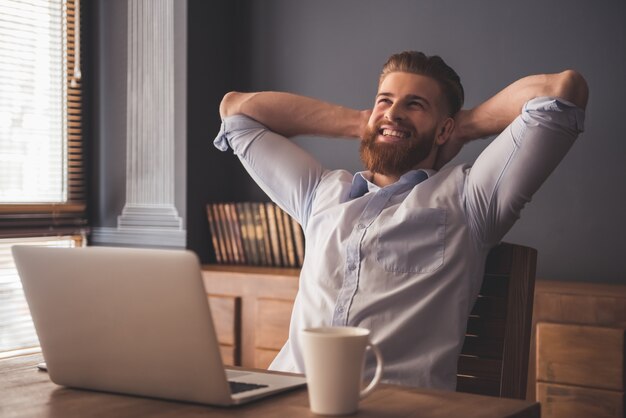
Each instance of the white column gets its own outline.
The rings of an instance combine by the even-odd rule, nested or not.
[[[174,187],[175,181],[174,164],[175,160],[174,57],[174,0],[128,0],[126,134],[126,201],[116,229],[100,229],[94,237],[96,241],[139,246],[185,246],[185,233],[175,205]]]
[[[118,228],[167,228],[182,229],[182,221],[174,206],[174,61],[173,0],[128,0],[127,118],[127,138],[126,203],[118,222]]]

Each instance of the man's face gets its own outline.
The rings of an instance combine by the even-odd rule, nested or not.
[[[441,89],[437,81],[431,78],[415,74],[402,72],[394,72],[387,75],[380,84],[374,107],[360,147],[360,155],[367,169],[372,172],[392,176],[400,176],[410,170],[417,168],[431,168],[434,161],[434,146],[436,135],[442,123],[447,117]]]

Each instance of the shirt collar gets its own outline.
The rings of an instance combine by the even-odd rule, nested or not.
[[[402,175],[397,182],[386,187],[391,189],[395,192],[413,187],[436,173],[436,170],[430,169],[420,169],[418,170],[412,170]],[[354,175],[350,192],[350,198],[354,199],[362,196],[366,193],[370,191],[374,192],[379,190],[380,187],[371,182],[372,174],[370,171],[361,171]]]

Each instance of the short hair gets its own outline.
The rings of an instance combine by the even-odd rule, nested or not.
[[[403,72],[412,73],[429,77],[435,80],[440,84],[447,103],[449,107],[450,115],[454,115],[462,108],[464,101],[464,90],[458,75],[451,67],[447,65],[441,57],[436,55],[428,56],[421,52],[413,51],[406,51],[391,55],[383,67],[379,82],[379,85],[389,73],[396,72]]]

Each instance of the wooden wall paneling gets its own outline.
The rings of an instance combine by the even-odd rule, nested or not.
[[[299,269],[240,266],[207,265],[203,267],[203,278],[206,291],[210,294],[216,294],[233,295],[240,298],[241,302],[240,357],[242,367],[257,367],[268,363],[268,358],[274,356],[273,349],[266,352],[256,352],[257,335],[262,335],[261,331],[257,331],[257,315],[259,310],[258,305],[260,299],[269,300],[294,301],[297,292]],[[289,321],[291,313],[291,308],[285,319]],[[285,335],[283,330],[280,335]]]
[[[224,364],[231,365],[241,365],[241,360],[240,356],[241,348],[241,343],[240,339],[241,331],[241,298],[230,296],[209,294],[208,298],[215,329],[220,347]]]
[[[541,280],[536,282],[533,315],[533,331],[531,337],[531,348],[529,358],[527,396],[527,400],[536,400],[536,325],[540,322],[546,322],[608,326],[626,325],[626,285],[549,281]]]
[[[262,368],[267,368],[271,362],[288,339],[289,327],[292,309],[293,309],[293,300],[286,300],[263,298],[258,298],[257,303],[255,351],[255,367]]]
[[[547,383],[537,382],[537,401],[541,403],[542,417],[583,418],[621,418],[625,416],[624,411],[624,392],[613,391]]]
[[[224,365],[229,366],[236,366],[240,365],[240,360],[238,352],[234,346],[222,345],[220,343],[219,347],[222,359]]]
[[[241,299],[237,297],[210,294],[208,297],[211,311],[218,340],[220,344],[229,345],[235,345],[237,341],[237,325],[240,307]]]
[[[537,381],[576,385],[580,386],[621,391],[624,390],[625,329],[621,327],[603,327],[567,324],[539,323],[537,327]]]
[[[262,369],[267,369],[274,359],[279,352],[279,350],[275,350],[255,348],[255,365],[254,367]]]
[[[257,302],[256,328],[257,332],[255,347],[269,349],[280,350],[287,340],[288,336],[290,320],[293,307],[293,301],[273,299],[259,298]]]

